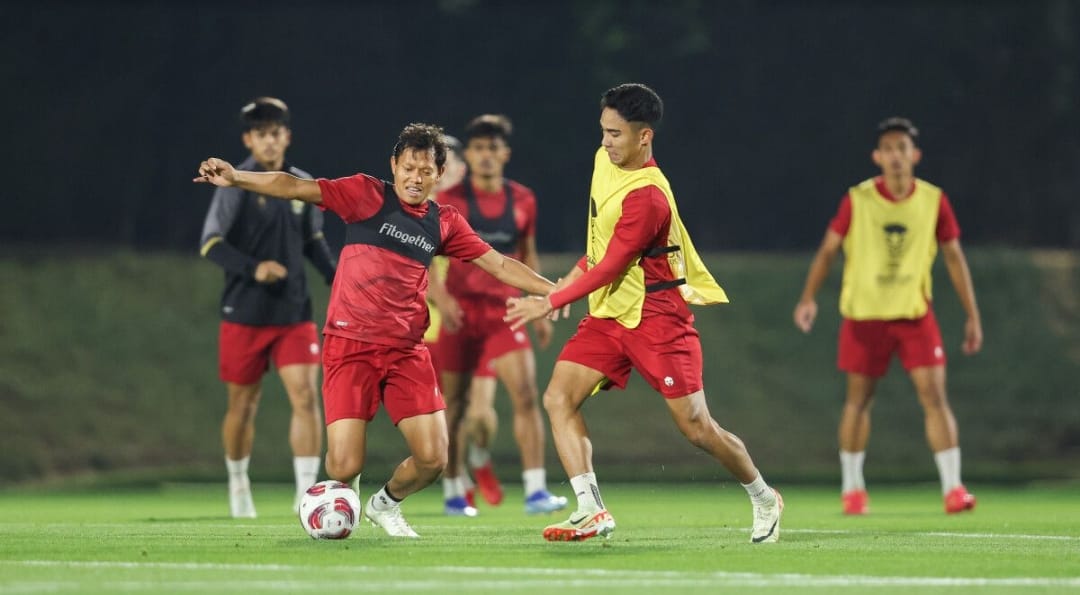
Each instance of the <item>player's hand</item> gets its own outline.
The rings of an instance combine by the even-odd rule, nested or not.
[[[198,171],[199,175],[192,180],[197,183],[210,183],[216,186],[225,187],[234,185],[236,180],[236,169],[228,162],[218,158],[209,158],[200,164]]]
[[[507,300],[507,313],[503,320],[509,323],[511,329],[515,330],[529,322],[546,317],[553,310],[549,300],[546,296],[528,296],[519,298],[512,297]]]
[[[809,300],[803,300],[798,303],[794,311],[793,315],[795,326],[805,333],[810,333],[817,315],[818,307],[815,300],[811,299]]]
[[[441,316],[441,325],[448,332],[455,333],[461,329],[464,323],[464,313],[458,301],[447,293],[444,292],[444,295],[440,297],[433,297],[433,301],[437,310]]]
[[[533,322],[533,329],[536,335],[538,345],[542,349],[546,349],[551,343],[554,331],[552,322],[547,318],[542,318]]]
[[[283,265],[276,261],[270,260],[259,262],[254,273],[255,280],[260,283],[271,284],[283,279],[287,276],[287,269]]]
[[[552,321],[557,321],[561,318],[566,319],[570,318],[571,308],[571,304],[567,304],[557,310],[552,310],[552,312],[547,315],[547,320]],[[561,276],[557,281],[552,289],[548,294],[549,295],[564,288],[572,283],[572,280]]]
[[[969,317],[965,324],[965,338],[962,346],[962,350],[965,355],[972,355],[980,351],[983,343],[983,334],[979,318],[971,318]]]

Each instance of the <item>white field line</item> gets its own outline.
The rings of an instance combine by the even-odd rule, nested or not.
[[[119,590],[141,589],[153,586],[158,588],[193,589],[208,587],[225,587],[285,590],[305,590],[331,588],[352,576],[361,582],[348,585],[350,589],[371,590],[446,590],[451,586],[441,574],[461,575],[470,589],[496,590],[516,588],[633,587],[713,587],[732,586],[755,587],[896,587],[1080,587],[1080,577],[955,577],[844,575],[819,575],[788,573],[771,574],[744,572],[699,572],[511,567],[438,566],[432,567],[370,566],[305,566],[299,565],[90,561],[0,560],[0,566],[126,570],[220,571],[231,572],[238,571],[296,573],[302,577],[294,580],[262,580],[128,581],[112,579],[92,583]],[[49,590],[50,583],[59,589],[70,586],[72,582],[38,583],[24,581],[5,585],[0,582],[0,592],[28,588]],[[404,576],[418,572],[436,576],[426,579],[408,580],[379,577],[388,574]],[[327,577],[328,572],[344,575],[335,579]],[[476,574],[485,576],[477,581]]]

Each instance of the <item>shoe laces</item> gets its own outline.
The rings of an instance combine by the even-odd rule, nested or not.
[[[386,524],[396,532],[404,534],[412,533],[412,528],[404,518],[401,512],[400,506],[394,506],[389,509],[380,513],[386,521]]]

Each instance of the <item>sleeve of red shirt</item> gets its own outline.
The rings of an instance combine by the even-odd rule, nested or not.
[[[960,228],[951,204],[946,194],[942,192],[939,209],[936,231],[937,239],[939,243],[944,243],[960,238]]]
[[[850,195],[845,194],[840,203],[839,208],[829,224],[829,228],[841,236],[846,236],[850,226],[852,213]]]
[[[549,297],[552,307],[556,309],[573,302],[614,281],[637,258],[654,243],[664,224],[670,220],[670,208],[663,193],[654,185],[631,191],[624,200],[622,213],[615,226],[613,236],[602,259],[567,287],[553,293]]]
[[[464,261],[471,261],[485,254],[492,249],[490,245],[480,238],[457,209],[448,205],[440,205],[439,211],[442,240],[439,254],[455,257]]]
[[[347,223],[351,223],[372,217],[382,206],[383,194],[385,186],[383,181],[368,175],[359,173],[352,176],[334,179],[321,178],[317,180],[322,197],[320,208],[331,211],[337,214]]]

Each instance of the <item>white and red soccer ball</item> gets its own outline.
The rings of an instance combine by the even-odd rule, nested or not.
[[[299,520],[306,532],[314,539],[343,539],[348,537],[359,523],[361,511],[361,503],[357,494],[347,484],[334,480],[327,480],[315,484],[307,490],[301,500],[299,508]]]

